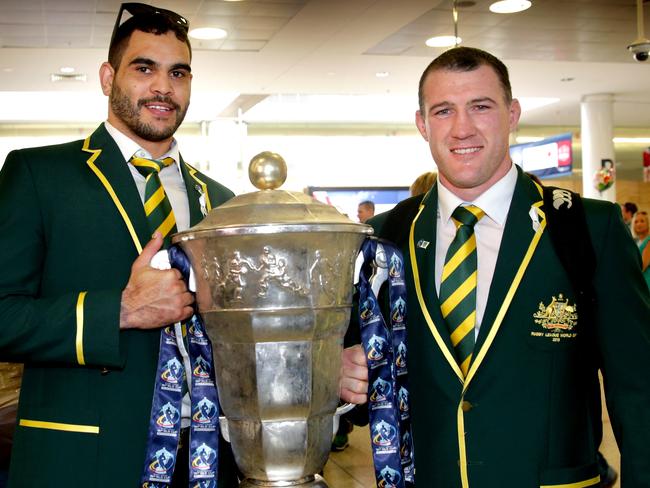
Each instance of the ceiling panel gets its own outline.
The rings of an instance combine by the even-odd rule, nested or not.
[[[324,93],[339,94],[362,93],[412,95],[423,67],[444,50],[426,47],[423,42],[432,35],[453,34],[452,0],[245,0],[237,3],[220,0],[158,0],[150,3],[185,14],[193,26],[217,25],[230,33],[225,40],[207,41],[193,40],[193,93],[225,91],[254,94],[293,93]],[[476,0],[474,6],[460,9],[459,32],[464,44],[485,48],[505,60],[517,85],[514,91],[531,95],[561,97],[559,105],[523,115],[536,123],[578,124],[580,97],[596,92],[610,92],[616,97],[635,97],[634,102],[616,106],[616,120],[631,124],[650,123],[650,64],[635,63],[625,47],[636,38],[635,0],[533,0],[533,8],[521,13],[505,16],[488,12],[490,0]],[[48,83],[50,71],[62,65],[72,65],[89,76],[88,82],[71,85],[76,90],[97,91],[96,69],[106,57],[107,46],[121,0],[3,0],[0,21],[0,91],[44,91],[65,89]],[[650,2],[645,3],[646,26],[650,26]],[[572,83],[560,83],[561,77],[574,77]],[[374,73],[389,72],[389,77],[378,79]]]

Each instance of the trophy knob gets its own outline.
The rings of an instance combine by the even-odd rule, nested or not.
[[[278,154],[273,152],[265,151],[253,157],[250,162],[248,171],[250,180],[253,185],[260,190],[273,189],[279,188],[286,180],[287,174],[287,165],[283,158]]]

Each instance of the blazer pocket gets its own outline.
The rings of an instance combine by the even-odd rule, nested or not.
[[[575,467],[556,469],[549,469],[543,470],[540,474],[540,488],[581,488],[598,486],[600,482],[600,478],[597,463]]]
[[[11,461],[11,474],[12,486],[55,486],[51,483],[56,479],[56,486],[75,486],[94,487],[97,475],[96,468],[98,446],[98,441],[100,430],[96,415],[79,412],[64,416],[50,409],[30,409],[24,408],[17,422]]]

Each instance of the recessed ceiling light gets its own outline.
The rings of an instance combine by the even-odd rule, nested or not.
[[[87,75],[80,73],[71,74],[57,73],[51,73],[50,78],[51,82],[65,82],[70,81],[87,82]]]
[[[197,39],[204,40],[208,40],[223,39],[228,35],[226,30],[220,28],[208,27],[203,27],[192,29],[189,33],[190,37]]]
[[[532,2],[528,0],[501,0],[493,3],[489,6],[489,10],[495,13],[505,14],[512,13],[520,12],[525,10],[531,7]]]
[[[59,71],[62,73],[68,74],[70,73],[74,73],[76,68],[68,66],[64,66],[59,69]]]
[[[456,37],[452,35],[445,36],[438,36],[427,39],[425,43],[428,47],[447,47],[454,46],[459,44],[463,41],[460,37]]]
[[[541,141],[545,138],[544,137],[532,136],[518,136],[515,138],[516,142],[520,144],[524,143],[537,142]]]
[[[564,77],[559,80],[562,82],[569,82],[574,81],[575,78],[573,77]]]
[[[376,77],[379,78],[385,78],[389,76],[389,72],[385,71],[380,71],[382,72],[376,72]]]
[[[613,140],[614,143],[622,143],[641,144],[645,144],[643,145],[650,143],[650,138],[646,137],[614,137]]]

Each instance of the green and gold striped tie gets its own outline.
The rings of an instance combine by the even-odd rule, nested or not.
[[[171,235],[177,231],[176,222],[172,207],[161,182],[159,175],[161,169],[174,163],[174,159],[170,157],[159,160],[140,158],[133,156],[130,161],[134,166],[146,179],[145,189],[144,208],[152,233],[157,230],[161,232],[164,240],[164,248],[168,248],[171,243]]]
[[[476,306],[477,264],[476,238],[474,232],[474,226],[485,214],[480,208],[471,205],[466,207],[458,206],[451,215],[457,229],[456,235],[447,252],[441,278],[440,295],[441,310],[451,335],[451,341],[455,351],[457,361],[464,376],[466,376],[470,365],[475,342]]]

